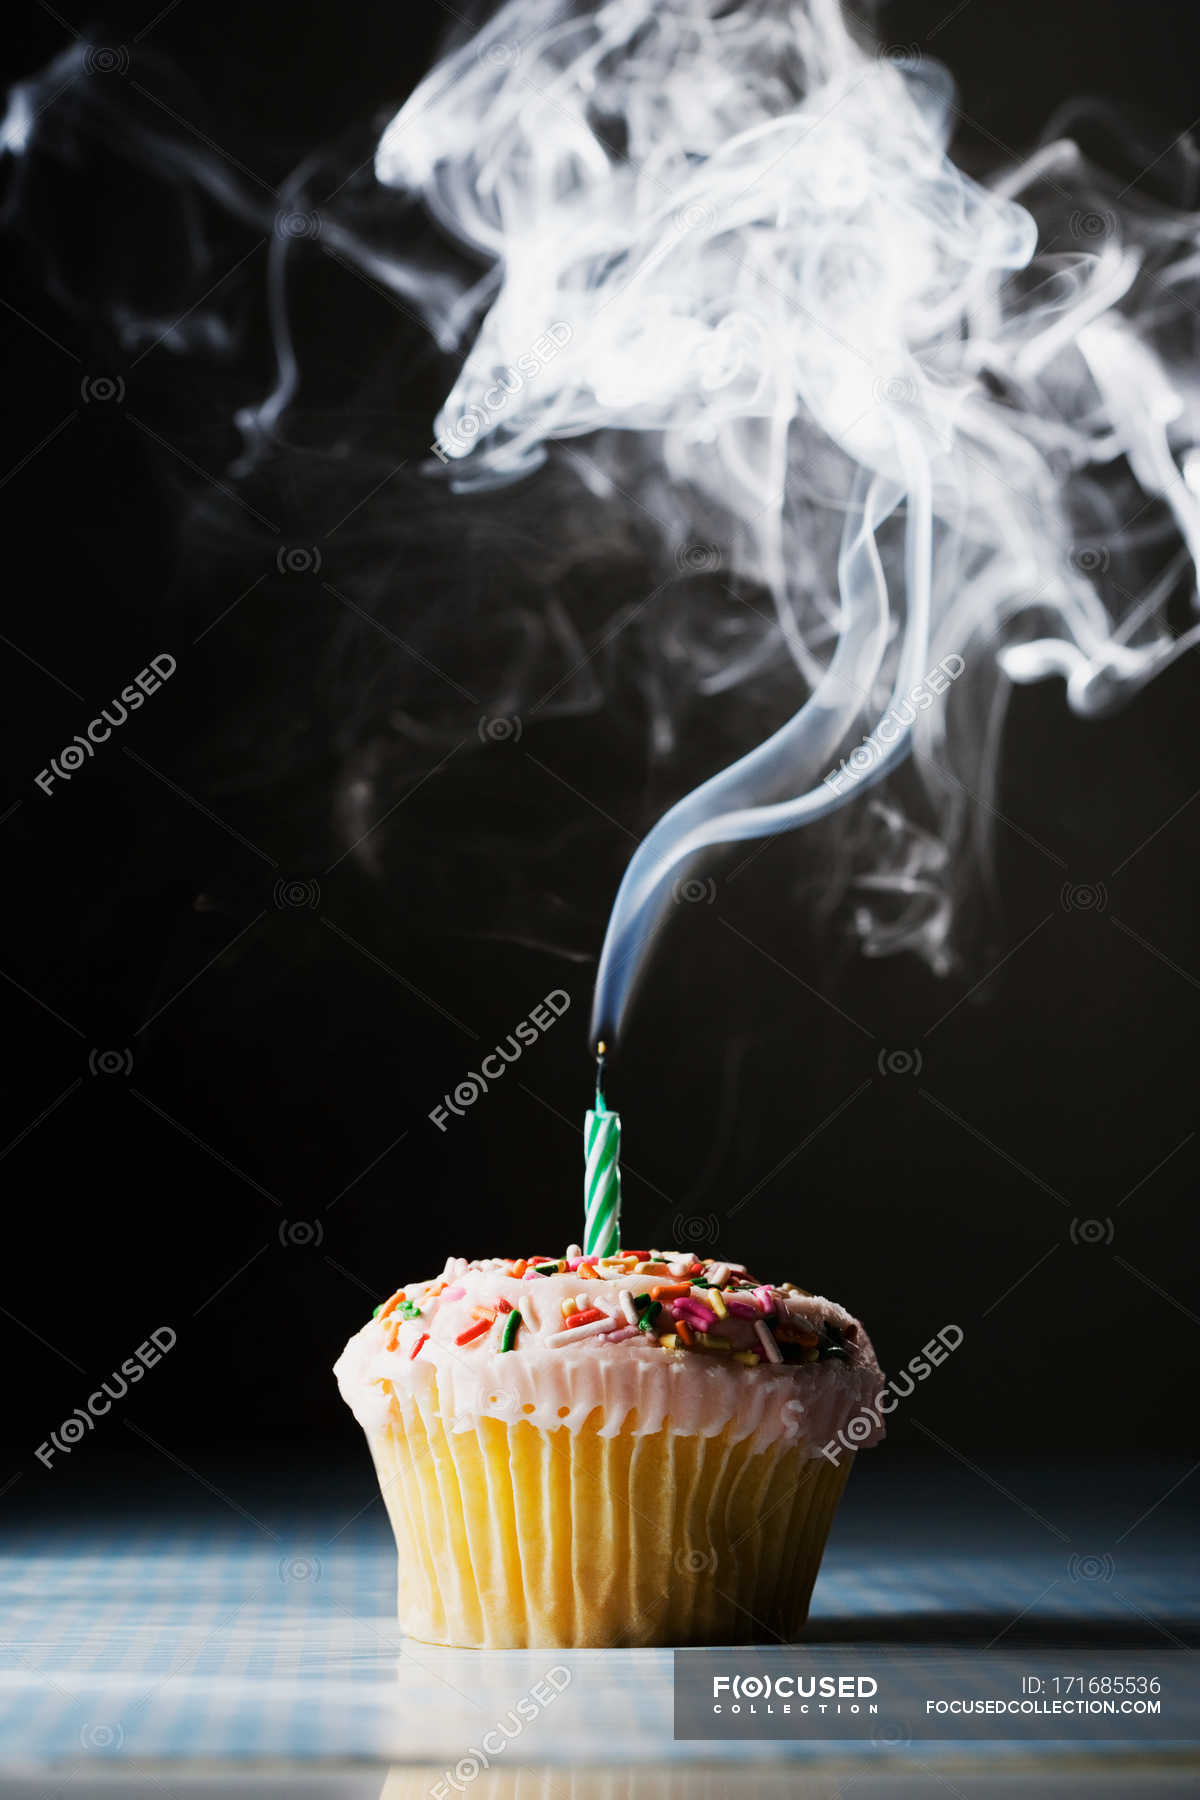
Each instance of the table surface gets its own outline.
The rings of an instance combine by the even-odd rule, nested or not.
[[[259,1494],[233,1471],[184,1503],[173,1486],[87,1518],[59,1513],[15,1523],[0,1577],[0,1776],[53,1768],[102,1783],[119,1768],[255,1765],[273,1759],[315,1770],[354,1763],[426,1769],[449,1768],[556,1663],[570,1669],[571,1683],[521,1744],[521,1760],[551,1767],[728,1767],[727,1793],[737,1770],[754,1763],[765,1794],[771,1765],[811,1769],[839,1754],[838,1745],[674,1742],[671,1651],[465,1652],[405,1640],[391,1612],[395,1559],[382,1509],[357,1491],[294,1500],[284,1483]],[[1136,1670],[1200,1642],[1200,1579],[1189,1528],[1191,1470],[1159,1463],[1102,1471],[999,1470],[953,1460],[884,1470],[863,1460],[850,1485],[819,1580],[807,1644],[968,1654],[991,1641],[1044,1653],[1121,1650]],[[1079,1752],[1075,1745],[980,1745],[994,1769],[1009,1759]],[[839,1752],[866,1770],[887,1751],[859,1743]],[[954,1746],[921,1744],[923,1765],[946,1760]]]

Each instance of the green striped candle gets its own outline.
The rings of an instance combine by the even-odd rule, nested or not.
[[[603,1091],[603,1074],[605,1047],[602,1042],[598,1047],[595,1107],[587,1112],[585,1120],[585,1226],[583,1242],[584,1255],[613,1255],[619,1247],[619,1220],[621,1191],[619,1157],[621,1133],[620,1115],[607,1109]]]

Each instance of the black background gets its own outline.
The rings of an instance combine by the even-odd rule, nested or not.
[[[462,619],[444,617],[473,543],[403,475],[392,493],[403,555],[368,541],[342,559],[334,525],[376,478],[316,464],[260,502],[275,535],[203,481],[210,523],[189,535],[178,524],[182,454],[221,480],[237,446],[224,401],[241,390],[160,348],[134,366],[99,318],[70,310],[26,241],[0,327],[6,353],[4,705],[9,731],[2,971],[10,1066],[4,1112],[8,1462],[27,1498],[89,1482],[114,1455],[145,1452],[133,1426],[178,1456],[303,1442],[331,1458],[362,1455],[328,1368],[376,1299],[455,1254],[555,1250],[578,1233],[591,977],[607,911],[635,837],[719,755],[720,722],[696,720],[682,761],[651,776],[620,664],[606,710],[581,720],[526,720],[519,741],[480,743],[477,721],[514,711],[490,661],[489,608],[510,604],[531,547],[499,502],[481,509],[497,538]],[[697,1241],[842,1300],[867,1320],[885,1366],[898,1367],[947,1322],[962,1326],[965,1346],[892,1427],[897,1441],[928,1445],[926,1428],[964,1452],[1186,1449],[1197,1359],[1194,1034],[1200,1001],[1195,865],[1200,819],[1193,663],[1183,663],[1113,721],[1077,722],[1054,684],[1017,693],[1011,710],[990,896],[976,897],[960,969],[941,982],[910,960],[862,963],[814,928],[798,897],[815,873],[802,843],[776,840],[743,869],[714,858],[709,901],[675,907],[613,1069],[612,1096],[625,1117],[627,1241]],[[180,3],[135,45],[154,8],[111,7],[89,40],[132,47],[128,69],[270,186],[321,141],[368,155],[372,132],[425,66],[446,19],[439,8]],[[992,165],[1029,144],[1060,101],[1084,91],[1134,103],[1166,144],[1200,113],[1193,28],[1175,5],[995,4],[889,7],[882,36],[946,59],[961,84],[963,158]],[[382,446],[423,444],[446,373],[389,303],[343,269],[313,265],[329,405],[371,414]],[[38,205],[71,230],[74,291],[109,296],[173,255],[152,186],[97,161]],[[376,872],[343,855],[334,795],[362,740],[354,680],[416,708],[431,687],[448,706],[451,736],[417,747],[377,796]],[[32,1450],[154,1328],[166,1325],[179,1345],[59,1473],[44,1473]],[[153,655],[167,651],[179,673],[75,779],[46,798],[32,776]],[[428,1112],[552,988],[570,994],[569,1014],[469,1115],[440,1134]],[[4,48],[24,77],[70,44],[50,11],[28,6]],[[388,639],[339,602],[371,558],[388,558]],[[280,572],[278,546],[320,544],[322,576]],[[579,604],[593,639],[613,601],[601,579]],[[124,378],[122,406],[82,402],[82,382]],[[397,333],[405,356],[373,387],[370,357]],[[253,239],[232,235],[213,250],[213,281]],[[449,686],[403,647],[435,642]]]

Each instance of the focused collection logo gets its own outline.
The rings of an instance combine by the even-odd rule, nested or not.
[[[958,1325],[947,1324],[906,1365],[900,1375],[888,1381],[876,1396],[873,1405],[862,1407],[834,1437],[821,1447],[821,1454],[837,1467],[844,1452],[860,1449],[881,1425],[883,1418],[895,1411],[900,1401],[909,1398],[917,1387],[964,1342],[964,1333]]]
[[[76,1408],[35,1451],[36,1457],[49,1469],[56,1453],[69,1454],[95,1427],[96,1421],[108,1413],[114,1403],[124,1398],[130,1386],[135,1384],[176,1345],[177,1335],[173,1329],[165,1326],[152,1331],[146,1341],[88,1396],[82,1406]]]
[[[450,1113],[460,1118],[483,1095],[489,1091],[489,1085],[502,1077],[507,1067],[519,1060],[525,1048],[536,1044],[541,1036],[567,1011],[571,1003],[570,997],[564,990],[554,989],[514,1029],[507,1039],[481,1060],[478,1072],[470,1071],[451,1093],[443,1094],[443,1102],[429,1112],[428,1117],[440,1131],[445,1132]]]
[[[167,653],[161,653],[152,659],[113,700],[60,750],[33,779],[47,796],[52,796],[56,781],[69,781],[95,754],[96,748],[105,742],[126,723],[130,715],[140,709],[147,697],[155,692],[176,672],[176,660]]]
[[[878,1691],[878,1683],[874,1677],[861,1674],[772,1674],[765,1672],[712,1676],[713,1713],[728,1711],[732,1716],[742,1713],[773,1712],[777,1709],[786,1714],[796,1711],[840,1714],[844,1710],[852,1714],[879,1712],[873,1700]]]

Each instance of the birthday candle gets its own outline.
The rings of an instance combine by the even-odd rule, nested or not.
[[[621,1131],[620,1115],[607,1109],[603,1089],[605,1044],[598,1045],[595,1108],[587,1112],[585,1122],[585,1211],[584,1254],[604,1256],[614,1254],[619,1244],[620,1178],[619,1156]]]

